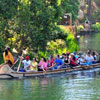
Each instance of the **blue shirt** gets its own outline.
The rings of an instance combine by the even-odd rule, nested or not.
[[[55,62],[57,66],[59,66],[63,64],[63,61],[60,59],[56,59]]]

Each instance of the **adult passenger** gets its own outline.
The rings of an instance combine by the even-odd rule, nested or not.
[[[71,53],[70,61],[70,65],[71,67],[79,65],[77,63],[77,58],[73,55],[75,54]]]
[[[32,71],[37,72],[38,70],[37,66],[38,64],[36,60],[36,58],[33,58],[32,62],[31,60],[30,69]]]
[[[62,59],[59,58],[59,55],[56,55],[55,63],[53,67],[53,69],[56,69],[60,68],[60,67],[63,63]]]
[[[87,65],[84,55],[81,55],[80,59],[79,57],[79,64],[85,66]]]
[[[55,59],[54,59],[52,55],[51,54],[48,60],[48,67],[51,68],[54,64]]]
[[[31,63],[32,62],[28,59],[30,59],[28,55],[27,57],[26,55],[25,60],[22,61],[22,62],[24,66],[24,70],[27,71],[28,71]]]
[[[91,65],[94,60],[94,59],[90,52],[88,52],[85,58],[87,64],[90,65]]]
[[[43,57],[39,63],[38,66],[38,71],[46,71],[47,69],[47,65],[46,58]]]

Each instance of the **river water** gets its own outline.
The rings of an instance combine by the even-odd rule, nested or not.
[[[56,76],[50,76],[39,78],[24,79],[12,80],[0,80],[0,100],[100,100],[100,69],[93,69],[95,70],[91,70],[80,72],[75,72],[71,74],[60,74]]]
[[[80,42],[79,40],[80,44],[79,42],[80,46],[80,51],[85,51],[89,49],[94,50],[98,50],[96,51],[100,52],[100,33],[93,33],[95,34],[84,35],[80,37]]]

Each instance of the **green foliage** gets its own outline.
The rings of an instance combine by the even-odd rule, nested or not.
[[[17,49],[18,53],[21,53],[22,50],[27,49],[30,51],[33,51],[28,54],[32,55],[31,60],[34,56],[34,53],[31,53],[33,52],[37,53],[41,56],[47,57],[48,55],[53,54],[54,51],[53,50],[56,47],[55,52],[54,54],[58,53],[59,55],[63,51],[65,52],[67,49],[66,45],[64,40],[65,40],[67,36],[66,32],[57,26],[58,22],[59,24],[64,13],[72,13],[73,19],[75,19],[78,13],[79,5],[78,0],[74,0],[76,1],[74,3],[73,0],[1,0],[0,3],[0,34],[7,45],[8,44],[11,48],[15,47],[13,48]],[[59,44],[56,45],[56,44],[58,40],[60,41],[64,41],[64,45],[62,46]],[[52,45],[51,41],[53,41],[54,45],[53,44],[54,48],[53,49],[52,47]],[[51,44],[49,46],[47,45],[50,41]],[[47,48],[51,48],[52,50],[48,50]],[[2,41],[1,44],[3,44]]]
[[[78,27],[77,25],[77,32],[79,32],[83,30],[84,30],[84,26],[83,25],[79,25]]]
[[[100,10],[99,9],[97,10],[94,12],[93,11],[91,18],[92,16],[92,21],[93,23],[98,22],[100,22]]]
[[[100,31],[100,23],[98,21],[96,24],[92,24],[91,28],[96,31]]]
[[[67,32],[66,28],[63,26],[58,26],[58,27],[61,33],[62,31],[63,33],[65,36],[65,37],[61,39],[56,39],[54,42],[53,40],[47,43],[46,50],[47,51],[38,51],[39,60],[42,56],[43,57],[48,58],[50,54],[51,55],[52,54],[54,56],[57,54],[61,55],[62,53],[66,53],[67,51],[72,52],[76,51],[76,53],[79,49],[78,43],[77,42],[73,34],[69,32]]]
[[[79,49],[79,47],[76,39],[75,38],[73,33],[69,32],[67,32],[66,28],[64,26],[60,26],[60,28],[64,33],[65,34],[66,34],[65,42],[66,44],[67,51],[72,52],[76,51],[76,53]]]
[[[66,39],[66,44],[69,52],[73,52],[76,51],[76,53],[79,49],[78,43],[77,42],[75,38],[72,33],[69,33]]]
[[[78,14],[79,8],[79,0],[73,0],[75,1],[71,0],[62,0],[63,3],[62,4],[63,9],[67,12],[65,13],[71,13],[72,14],[72,18],[75,19],[76,19]]]
[[[2,59],[3,55],[1,54],[3,54],[4,46],[5,45],[3,40],[1,36],[0,37],[0,64],[3,63],[3,57]]]

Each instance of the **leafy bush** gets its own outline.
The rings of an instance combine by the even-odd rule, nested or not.
[[[3,55],[4,46],[4,42],[1,36],[0,37],[0,64],[4,63],[3,62],[3,56],[2,53]]]
[[[83,25],[79,25],[78,27],[77,25],[77,32],[79,32],[83,30],[84,30],[84,29]]]
[[[65,34],[66,37],[62,39],[59,39],[53,40],[47,43],[46,51],[38,51],[38,58],[40,59],[42,57],[48,58],[50,54],[51,55],[52,54],[54,56],[57,54],[61,55],[62,53],[66,53],[67,51],[72,52],[76,51],[76,53],[79,49],[78,43],[77,42],[74,36],[75,35],[70,32],[67,32],[66,28],[63,27],[65,26],[58,26],[61,33],[62,31],[64,35]]]
[[[100,31],[100,23],[98,21],[97,23],[92,25],[91,27],[93,30]]]

